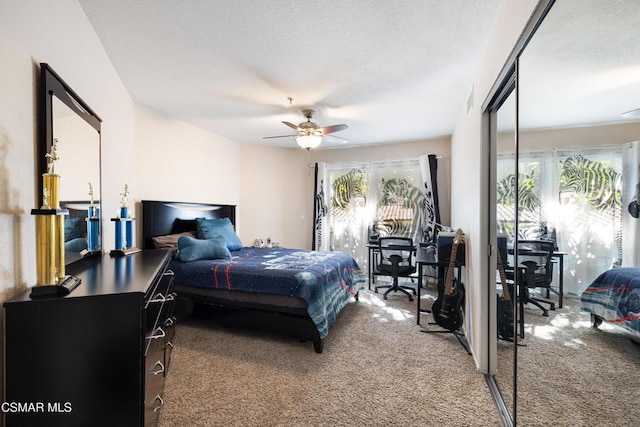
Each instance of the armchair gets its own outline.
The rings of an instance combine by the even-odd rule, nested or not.
[[[378,274],[392,277],[392,284],[386,285],[375,286],[375,292],[382,288],[388,288],[382,298],[386,300],[388,295],[391,291],[403,293],[409,297],[409,301],[413,301],[412,295],[409,291],[416,295],[415,288],[398,284],[398,277],[410,277],[416,272],[416,268],[412,260],[414,249],[412,238],[402,237],[380,237],[378,241],[380,261],[377,267]]]

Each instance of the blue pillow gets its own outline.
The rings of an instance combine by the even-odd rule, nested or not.
[[[225,237],[227,244],[227,248],[230,250],[240,250],[243,246],[237,235],[229,218],[217,218],[213,219],[205,218],[196,218],[197,232],[197,237],[200,239],[210,239],[219,236]]]
[[[83,251],[84,250],[88,249],[87,241],[83,238],[79,237],[73,239],[66,242],[65,243],[65,251],[73,252],[75,253],[79,253]]]
[[[217,236],[216,238],[204,240],[198,239],[188,236],[181,236],[178,240],[178,252],[176,256],[180,261],[187,262],[210,259],[228,259],[232,257],[227,247],[226,240],[223,236]]]
[[[65,240],[66,242],[70,241],[74,239],[83,237],[82,227],[82,223],[83,219],[79,217],[72,217],[70,218],[65,218],[64,222],[65,224]]]

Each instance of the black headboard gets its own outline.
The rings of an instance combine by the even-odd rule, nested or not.
[[[143,240],[143,249],[150,249],[155,248],[151,237],[196,230],[195,218],[229,218],[235,228],[236,220],[236,205],[230,205],[195,203],[183,202],[154,201],[142,200]]]
[[[90,205],[89,199],[84,201],[60,201],[60,207],[68,210],[69,214],[64,218],[67,219],[80,218],[80,225],[82,236],[86,237],[87,233],[87,227],[85,219],[87,218],[88,214],[88,208]],[[95,204],[99,207],[99,202]]]

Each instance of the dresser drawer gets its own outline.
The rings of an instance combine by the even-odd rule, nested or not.
[[[168,370],[169,366],[170,359],[173,347],[173,341],[175,334],[175,330],[176,318],[172,316],[167,318],[165,324],[165,330],[166,336],[164,342],[164,350],[165,372],[165,377]]]
[[[146,331],[145,340],[146,346],[144,364],[145,368],[144,383],[144,412],[145,426],[157,426],[160,410],[164,404],[162,393],[169,360],[167,349],[170,338],[174,333],[175,318],[173,318],[173,308],[176,295],[173,291],[173,272],[165,272],[151,292],[145,308]]]
[[[144,417],[145,421],[144,426],[157,426],[161,409],[164,405],[164,400],[162,397],[162,382],[158,382],[155,386],[149,389],[149,395],[145,399]]]
[[[173,273],[169,271],[163,274],[154,286],[152,286],[145,304],[145,317],[146,321],[145,332],[150,333],[159,325],[163,324],[174,304],[168,304],[173,301],[175,297],[175,293],[173,293]]]
[[[162,393],[164,381],[164,377],[166,373],[166,366],[164,358],[164,339],[158,339],[152,341],[145,359],[145,388],[144,401],[145,425],[156,425],[158,420],[159,412],[164,404]]]

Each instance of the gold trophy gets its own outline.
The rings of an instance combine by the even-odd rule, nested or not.
[[[38,215],[36,229],[37,261],[37,286],[32,289],[31,296],[36,297],[60,295],[65,295],[80,282],[77,278],[65,275],[64,217],[69,211],[60,208],[59,190],[60,186],[60,176],[55,173],[55,161],[59,159],[57,152],[58,139],[55,138],[50,152],[44,156],[48,159],[47,172],[42,175],[43,183],[42,205],[40,209],[32,209],[32,215]]]

